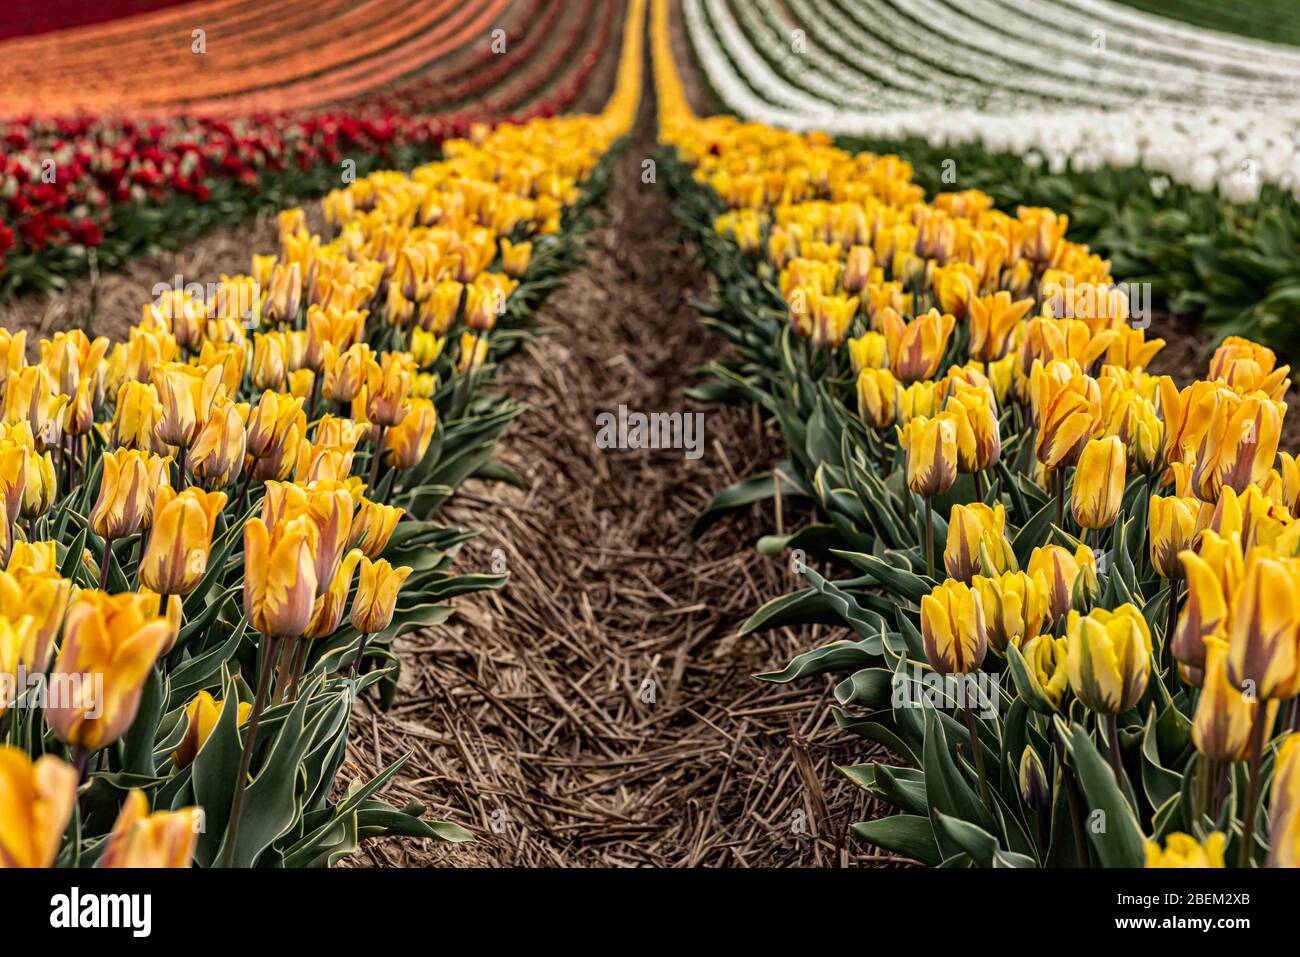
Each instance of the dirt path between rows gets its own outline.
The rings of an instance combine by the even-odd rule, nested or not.
[[[708,296],[702,268],[680,237],[663,189],[640,181],[641,162],[653,153],[653,103],[646,103],[631,147],[619,161],[605,209],[589,238],[588,260],[538,316],[543,335],[505,363],[503,385],[531,403],[500,449],[500,458],[525,478],[528,491],[471,482],[444,519],[485,532],[462,554],[461,568],[487,570],[497,549],[512,577],[503,591],[461,601],[451,624],[397,643],[405,666],[397,705],[387,714],[360,707],[346,771],[370,773],[410,749],[415,755],[384,796],[398,805],[411,797],[476,832],[476,844],[456,846],[392,839],[368,842],[352,863],[364,865],[721,866],[826,866],[874,859],[845,834],[849,823],[870,816],[867,798],[831,767],[864,759],[865,743],[836,730],[830,712],[832,679],[781,689],[752,679],[837,633],[787,630],[735,640],[736,627],[762,602],[795,586],[783,563],[757,555],[753,542],[772,525],[771,507],[722,522],[697,542],[687,532],[693,518],[718,489],[779,459],[779,436],[758,427],[747,409],[696,408],[682,399],[694,369],[717,354],[722,342],[698,325],[690,300]],[[677,451],[601,450],[596,443],[596,415],[620,406],[643,412],[703,411],[706,452],[694,461]]]

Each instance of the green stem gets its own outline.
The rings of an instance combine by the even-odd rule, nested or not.
[[[112,556],[111,549],[111,538],[105,536],[104,542],[99,581],[99,591],[106,591],[109,565]]]
[[[1244,868],[1252,866],[1255,823],[1262,783],[1260,769],[1265,744],[1266,726],[1269,710],[1263,700],[1256,702],[1252,736],[1253,740],[1249,773],[1249,783],[1245,807],[1242,835],[1238,866]]]
[[[260,667],[257,690],[247,726],[247,736],[242,750],[239,770],[231,810],[224,861],[226,867],[232,866],[235,853],[248,775],[261,717],[268,696],[270,681],[278,655],[280,639],[268,637]]]
[[[984,805],[991,806],[981,747],[979,743],[976,723],[973,713],[969,707],[964,707],[963,711],[969,732],[972,755],[979,781],[980,798]]]
[[[924,531],[927,571],[927,575],[930,579],[934,579],[934,553],[932,511],[933,504],[932,496],[926,494],[925,499],[924,524]]]

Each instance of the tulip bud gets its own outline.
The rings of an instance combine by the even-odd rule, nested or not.
[[[1086,616],[1071,610],[1067,623],[1069,682],[1074,694],[1090,709],[1100,714],[1118,714],[1135,706],[1147,687],[1152,646],[1149,627],[1137,607],[1126,603],[1112,611],[1096,607]]]
[[[310,639],[327,637],[335,632],[341,623],[356,567],[363,559],[363,553],[358,549],[351,549],[339,564],[333,579],[314,603],[311,621],[303,637]]]
[[[351,623],[361,634],[373,634],[384,631],[391,623],[399,590],[413,569],[405,566],[394,568],[385,560],[372,561],[364,557],[361,561],[357,593],[351,612]]]
[[[157,616],[144,597],[133,593],[110,596],[99,591],[82,590],[68,608],[63,641],[51,673],[51,684],[60,680],[67,693],[45,707],[46,722],[59,740],[95,752],[117,740],[131,725],[136,716],[144,683],[170,634],[168,619]],[[83,681],[86,675],[97,676],[93,684]]]
[[[863,367],[857,376],[857,393],[859,413],[864,422],[872,428],[881,429],[885,428],[894,422],[900,386],[898,382],[887,369]]]
[[[29,455],[26,464],[26,479],[20,513],[21,517],[30,522],[44,515],[52,505],[57,495],[57,481],[51,454],[47,452],[42,455]]]
[[[155,439],[165,445],[186,448],[193,442],[205,422],[213,399],[221,381],[221,367],[213,367],[204,374],[192,367],[172,364],[153,369],[153,384],[159,397],[161,411],[154,430]]]
[[[153,491],[149,484],[148,455],[132,450],[106,451],[102,457],[103,467],[99,494],[90,516],[91,527],[95,534],[107,539],[117,539],[132,535],[140,529],[147,500],[153,496]]]
[[[293,324],[297,317],[302,295],[302,279],[301,268],[296,261],[287,266],[283,263],[277,264],[271,274],[266,300],[263,309],[264,316],[273,324]]]
[[[952,486],[957,474],[957,424],[952,413],[942,412],[933,418],[916,417],[899,428],[900,443],[906,451],[906,470],[908,486],[916,494],[931,496],[945,492]]]
[[[482,366],[487,359],[489,346],[487,338],[466,332],[461,334],[460,349],[457,361],[456,368],[458,374],[465,374],[472,369],[476,370]]]
[[[1127,465],[1125,447],[1118,437],[1091,440],[1086,444],[1079,458],[1072,485],[1071,506],[1076,521],[1082,528],[1097,529],[1108,527],[1114,523],[1121,508],[1127,474]]]
[[[179,493],[165,486],[159,488],[155,500],[155,516],[150,536],[140,564],[140,578],[143,585],[160,594],[187,595],[194,589],[205,574],[217,519],[228,498],[223,492],[205,492],[193,487]]]
[[[382,365],[372,369],[367,386],[368,390],[366,411],[369,421],[379,426],[390,427],[399,424],[407,413],[407,401],[412,383],[412,378],[401,357],[393,353],[385,353],[382,357]]]
[[[102,868],[187,868],[191,866],[195,847],[201,830],[202,812],[198,807],[187,807],[177,811],[158,811],[150,814],[147,799],[142,791],[133,788],[127,795],[113,828],[105,842],[98,864]]]
[[[979,593],[985,618],[989,645],[998,655],[1004,655],[1008,644],[1019,646],[1040,632],[1047,612],[1047,598],[1041,580],[1035,580],[1023,572],[1009,571],[997,577],[976,575],[971,582],[973,588]]]
[[[1192,728],[1193,743],[1199,752],[1214,761],[1229,763],[1244,761],[1249,757],[1252,731],[1258,702],[1228,683],[1226,669],[1228,647],[1226,642],[1215,636],[1206,639],[1206,659],[1201,693],[1197,699]],[[1269,702],[1269,726],[1276,709],[1276,702]]]
[[[1059,709],[1065,694],[1069,687],[1068,662],[1068,641],[1065,637],[1057,638],[1050,634],[1039,634],[1016,646],[1025,662],[1032,687],[1025,700],[1037,711],[1049,713]]]
[[[997,411],[991,391],[986,387],[963,386],[952,393],[945,404],[945,411],[952,413],[957,426],[958,463],[960,472],[973,473],[995,466],[1000,459],[1001,443]]]
[[[1090,568],[1095,576],[1095,557],[1091,550],[1082,545],[1072,554],[1066,549],[1055,544],[1034,548],[1026,570],[1031,577],[1041,576],[1048,595],[1049,623],[1055,623],[1071,608],[1073,591],[1081,569],[1085,567]]]
[[[79,775],[71,765],[52,755],[44,755],[34,761],[21,749],[7,745],[0,745],[0,826],[0,868],[49,868],[54,865],[75,804]]]
[[[1038,814],[1050,809],[1051,799],[1051,790],[1042,761],[1032,747],[1026,746],[1019,761],[1018,783],[1020,795],[1026,806]]]
[[[387,451],[386,462],[390,467],[400,470],[412,469],[421,463],[429,448],[437,425],[437,412],[432,402],[426,399],[409,399],[408,404],[408,413],[399,424],[385,432],[384,447]]]
[[[1230,600],[1229,649],[1227,664],[1227,676],[1232,685],[1262,700],[1291,698],[1300,692],[1300,665],[1296,637],[1296,623],[1300,618],[1300,562],[1294,559],[1277,559],[1255,550],[1247,554],[1241,583]]]
[[[1233,535],[1226,539],[1207,529],[1202,538],[1200,555],[1188,549],[1179,554],[1188,588],[1187,600],[1179,617],[1170,645],[1171,654],[1179,662],[1181,675],[1190,684],[1200,686],[1206,665],[1206,641],[1210,636],[1225,633],[1229,616],[1229,602],[1236,593],[1243,575],[1244,565],[1239,536]]]
[[[1223,833],[1217,831],[1210,834],[1202,845],[1194,837],[1180,832],[1168,833],[1164,850],[1156,841],[1146,841],[1145,846],[1145,868],[1225,868],[1224,855],[1226,838]]]
[[[867,332],[861,336],[847,340],[851,365],[855,375],[859,375],[863,369],[884,369],[888,361],[887,344],[883,335],[876,332]]]
[[[112,423],[111,440],[116,447],[148,451],[158,451],[161,445],[155,437],[155,429],[162,413],[162,408],[156,388],[151,383],[131,381],[122,384],[119,390]]]
[[[48,668],[55,640],[62,626],[71,591],[71,582],[52,570],[42,571],[14,570],[0,572],[0,609],[21,609],[23,617],[31,619],[34,631],[30,657],[25,660],[27,671],[44,673]]]
[[[922,597],[920,606],[923,644],[928,662],[938,674],[965,674],[977,670],[985,658],[988,647],[986,623],[979,593],[962,582],[950,580],[935,587],[929,594]]]
[[[183,769],[192,763],[215,728],[221,713],[223,705],[207,691],[200,691],[185,707],[187,722],[185,734],[171,758],[176,769]],[[245,723],[252,707],[251,703],[239,702],[237,709],[237,723],[240,727]]]
[[[307,426],[306,417],[303,411],[304,402],[301,398],[269,390],[264,392],[248,418],[246,444],[246,452],[257,459],[267,458],[284,445],[291,430],[295,430],[298,438],[305,437]]]
[[[1074,465],[1100,423],[1101,413],[1100,390],[1096,381],[1089,376],[1074,374],[1066,376],[1040,369],[1031,383],[1039,427],[1035,449],[1037,459],[1048,469]]]
[[[1293,868],[1300,866],[1300,734],[1290,733],[1285,737],[1275,759],[1270,802],[1268,867]]]
[[[208,489],[220,488],[231,484],[243,472],[246,448],[245,425],[249,417],[249,404],[235,403],[223,399],[214,404],[211,414],[188,451],[186,463],[196,483]]]
[[[322,395],[326,400],[337,403],[349,403],[354,400],[364,384],[367,366],[367,347],[359,343],[340,353],[336,353],[330,348],[326,348],[323,362],[324,368],[324,376],[322,382]]]
[[[523,276],[527,270],[530,262],[533,249],[532,242],[512,243],[503,236],[500,240],[502,268],[507,275],[517,278]]]
[[[1163,577],[1177,580],[1186,577],[1179,557],[1180,553],[1190,548],[1196,536],[1204,527],[1210,513],[1208,507],[1197,499],[1187,498],[1151,496],[1149,510],[1150,557],[1154,569]]]
[[[968,505],[953,505],[950,515],[944,557],[945,568],[950,577],[969,583],[974,576],[981,573],[980,558],[980,544],[987,536],[991,541],[990,554],[996,557],[1004,556],[1002,544],[1005,531],[1005,509],[1000,503],[992,507],[979,503]],[[997,574],[1006,569],[988,569],[984,574]]]
[[[351,547],[360,548],[368,558],[377,559],[383,552],[404,510],[399,507],[385,505],[363,498],[353,523]]]
[[[315,525],[303,515],[277,524],[270,530],[260,518],[249,519],[244,531],[245,553],[244,608],[251,625],[262,634],[274,638],[297,638],[303,635],[311,620],[317,585],[317,577],[313,554],[318,547],[319,538]]]
[[[854,245],[849,248],[846,255],[844,270],[841,280],[841,287],[845,293],[854,294],[861,292],[869,283],[874,265],[872,251],[869,246]]]

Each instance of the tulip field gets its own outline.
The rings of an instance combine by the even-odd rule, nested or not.
[[[658,867],[1281,868],[1300,866],[1300,449],[1287,416],[1300,331],[1300,16],[1274,0],[1250,0],[1251,18],[1191,0],[756,0],[447,0],[106,2],[93,9],[61,1],[0,28],[0,868]]]

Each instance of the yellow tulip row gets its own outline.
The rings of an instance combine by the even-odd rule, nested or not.
[[[394,568],[381,558],[405,511],[386,502],[394,483],[424,461],[442,421],[434,400],[448,397],[435,370],[450,332],[462,325],[450,416],[463,416],[476,371],[487,361],[490,335],[531,259],[535,243],[561,232],[563,214],[614,140],[630,128],[640,96],[641,36],[629,28],[614,92],[604,113],[474,129],[469,139],[446,143],[443,159],[406,174],[379,172],[329,194],[322,204],[329,235],[312,231],[302,208],[280,213],[280,252],[252,258],[249,275],[223,276],[207,302],[180,290],[144,306],[142,320],[118,344],[74,329],[39,342],[39,361],[29,364],[24,333],[0,332],[0,675],[103,676],[102,700],[85,693],[45,705],[44,720],[52,739],[37,750],[65,749],[69,759],[0,745],[0,866],[49,866],[58,854],[79,786],[134,722],[148,674],[165,665],[185,622],[185,599],[210,576],[216,538],[242,526],[242,613],[261,641],[256,698],[238,704],[238,723],[247,729],[226,847],[234,848],[258,724],[274,676],[279,700],[294,699],[310,642],[338,631],[357,581],[348,621],[361,637],[352,668],[362,659],[367,638],[388,628],[409,567]],[[104,866],[189,866],[196,839],[195,808],[150,813],[145,794],[131,791],[99,858]],[[204,689],[184,709],[185,732],[171,760],[178,770],[196,760],[224,706]],[[139,538],[138,567],[113,569],[115,540]],[[25,702],[0,684],[0,727]],[[103,550],[72,555],[70,536],[81,528]],[[135,590],[109,595],[111,580],[134,581]],[[383,463],[395,474],[382,489],[378,479]],[[369,475],[354,474],[369,449]]]
[[[1300,466],[1279,445],[1290,373],[1267,348],[1233,336],[1216,349],[1205,378],[1183,387],[1145,370],[1164,343],[1130,321],[1128,297],[1112,280],[1107,260],[1066,238],[1067,218],[1048,209],[1022,208],[1013,216],[993,208],[991,197],[971,189],[925,198],[907,163],[894,156],[846,153],[820,133],[799,134],[725,116],[695,117],[672,63],[664,3],[655,3],[655,46],[661,137],[729,210],[714,223],[784,297],[790,333],[805,341],[810,371],[822,353],[829,371],[851,366],[861,420],[885,442],[896,429],[910,491],[928,502],[952,489],[959,475],[974,475],[977,496],[1002,459],[1001,414],[1007,410],[1032,433],[1032,459],[1021,464],[1044,491],[1057,497],[1056,525],[1063,528],[1068,472],[1072,519],[1094,542],[1119,519],[1130,475],[1145,485],[1151,565],[1169,582],[1169,645],[1182,685],[1196,696],[1192,739],[1202,755],[1215,763],[1252,762],[1254,782],[1274,727],[1277,703],[1292,701],[1274,777],[1271,862],[1300,865],[1300,750],[1294,733],[1300,662]],[[942,675],[980,670],[989,649],[1005,658],[1010,644],[1023,657],[1048,707],[1060,710],[1070,694],[1099,716],[1133,709],[1157,673],[1150,625],[1134,603],[1098,608],[1098,567],[1092,549],[1043,543],[1021,571],[1011,548],[1002,504],[954,504],[942,558],[948,577],[920,600],[920,624],[928,665]],[[1147,849],[1151,863],[1223,861],[1223,834],[1204,843],[1180,835]],[[965,353],[961,364],[943,365],[955,349]]]

